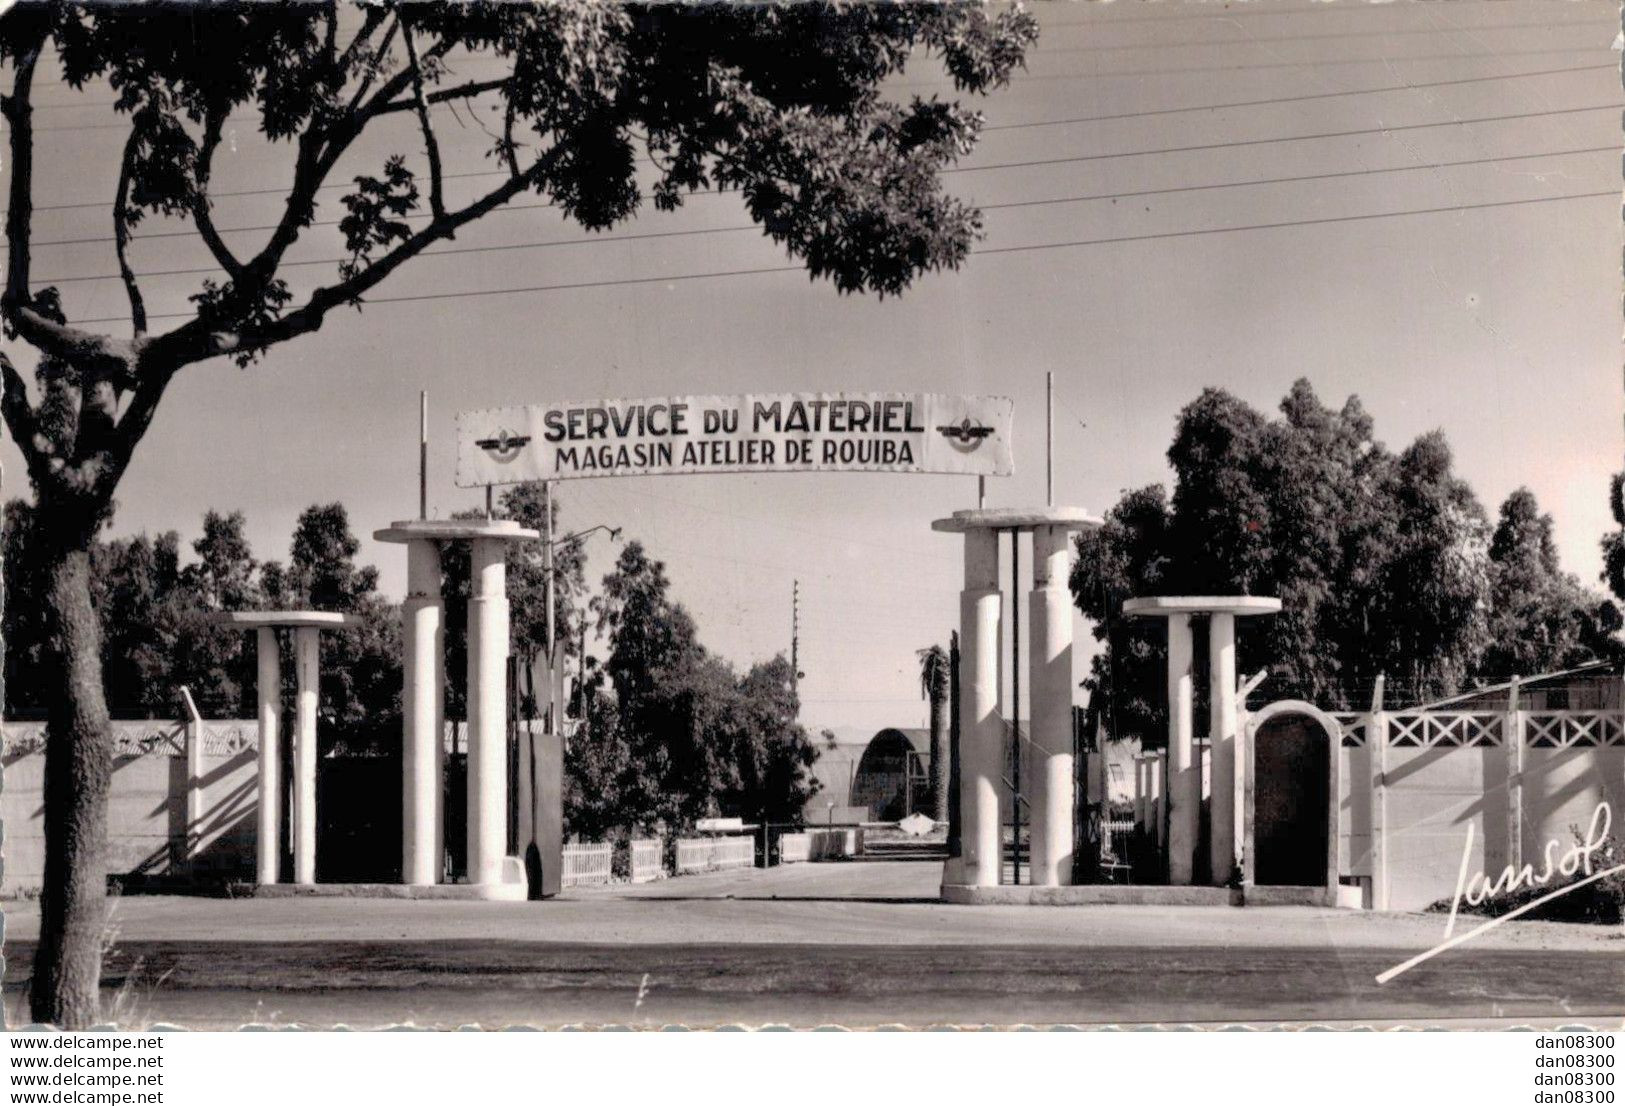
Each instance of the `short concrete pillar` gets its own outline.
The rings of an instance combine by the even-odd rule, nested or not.
[[[1060,526],[1037,526],[1033,532],[1033,588],[1030,594],[1030,679],[1031,697],[1030,746],[1033,758],[1031,777],[1031,882],[1036,886],[1070,885],[1073,871],[1075,790],[1073,720],[1073,657],[1072,598],[1067,586],[1069,562],[1069,532]]]
[[[1168,744],[1167,777],[1169,883],[1188,886],[1192,881],[1195,852],[1198,844],[1201,788],[1200,769],[1195,760],[1193,724],[1192,639],[1190,616],[1186,613],[1168,616],[1167,675],[1168,699]]]
[[[1209,617],[1209,692],[1210,710],[1209,741],[1211,753],[1210,818],[1210,878],[1214,885],[1225,886],[1236,866],[1236,805],[1235,798],[1237,733],[1238,729],[1234,614],[1218,611]]]
[[[1002,601],[998,583],[997,531],[977,528],[964,533],[964,586],[961,595],[960,769],[961,861],[964,883],[973,886],[994,886],[1000,883],[1002,866],[1002,832],[999,801],[1004,767],[1004,724],[997,711],[999,684],[999,629]]]
[[[1168,625],[1168,730],[1165,793],[1168,806],[1166,844],[1169,883],[1183,886],[1193,882],[1196,854],[1200,838],[1200,807],[1203,789],[1202,768],[1194,743],[1191,617],[1209,615],[1211,652],[1209,677],[1211,770],[1210,873],[1215,885],[1228,882],[1237,850],[1237,753],[1243,740],[1238,734],[1234,639],[1234,617],[1278,613],[1281,601],[1270,597],[1232,596],[1160,597],[1134,598],[1123,603],[1124,614],[1164,618]]]
[[[293,748],[294,795],[293,800],[294,882],[301,884],[316,883],[316,823],[317,729],[319,690],[319,631],[313,627],[300,627],[295,630],[296,713]]]
[[[281,671],[279,644],[273,627],[258,627],[257,632],[258,796],[256,858],[256,877],[259,884],[273,884],[279,881],[281,812],[280,761]]]
[[[1147,811],[1147,806],[1149,795],[1149,786],[1146,756],[1140,755],[1134,758],[1135,783],[1134,806],[1135,825],[1143,830],[1149,828],[1149,817]]]
[[[280,828],[283,790],[280,767],[281,666],[276,628],[293,630],[296,694],[295,724],[292,739],[292,801],[290,833],[294,855],[294,883],[315,883],[316,825],[317,719],[320,687],[319,632],[362,625],[361,616],[330,611],[275,611],[218,612],[208,617],[216,624],[257,631],[257,698],[259,746],[256,877],[261,884],[278,883],[281,852]]]
[[[507,667],[509,652],[509,607],[505,587],[505,541],[480,537],[470,542],[471,562],[467,660],[468,740],[467,789],[468,881],[474,884],[496,884],[502,881],[505,854]]]
[[[439,883],[443,868],[443,823],[441,797],[443,788],[444,698],[444,605],[441,593],[441,558],[437,543],[426,538],[407,543],[408,594],[403,604],[404,733],[402,767],[403,807],[402,882],[413,886]]]
[[[1167,821],[1168,811],[1166,797],[1166,769],[1167,759],[1165,750],[1158,750],[1152,754],[1147,768],[1150,782],[1150,806],[1152,835],[1159,849],[1165,846],[1167,839]]]

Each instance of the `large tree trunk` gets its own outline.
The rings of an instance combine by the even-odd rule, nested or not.
[[[48,589],[42,600],[48,616],[50,654],[46,675],[49,707],[44,779],[45,860],[40,904],[41,927],[29,993],[33,1019],[71,1029],[86,1028],[96,1020],[106,907],[105,856],[107,800],[112,770],[112,734],[102,681],[100,625],[91,601],[89,541],[80,533],[48,543]],[[40,521],[55,530],[47,505]]]
[[[947,822],[950,781],[950,768],[948,751],[946,747],[946,689],[939,691],[933,688],[930,698],[930,712],[929,716],[931,773],[931,816],[938,822]]]

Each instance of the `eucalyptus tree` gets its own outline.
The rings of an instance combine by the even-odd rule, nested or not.
[[[578,225],[599,230],[631,218],[646,204],[673,210],[697,189],[735,190],[766,235],[842,292],[899,293],[923,272],[961,264],[982,229],[978,210],[943,193],[940,171],[972,148],[981,118],[956,100],[894,100],[883,85],[913,59],[943,67],[960,93],[981,94],[1005,84],[1036,37],[1036,20],[1019,8],[994,14],[969,4],[827,5],[527,4],[97,4],[40,1],[12,6],[0,20],[9,181],[1,315],[7,335],[41,354],[33,388],[9,357],[0,358],[0,410],[24,457],[37,499],[53,666],[45,792],[47,853],[31,1002],[35,1018],[78,1028],[95,1019],[105,905],[104,824],[112,757],[87,550],[175,375],[193,364],[252,362],[320,329],[336,309],[357,307],[399,268],[521,195],[541,196]],[[34,122],[42,59],[60,67],[60,81],[96,99],[108,95],[125,134],[109,207],[111,253],[129,303],[128,335],[73,320],[56,288],[40,286],[32,266],[36,179],[50,155]],[[210,178],[231,124],[247,116],[291,164],[279,215],[256,247],[233,245],[215,219]],[[182,319],[149,311],[130,239],[143,219],[188,225],[218,271],[200,279]],[[440,109],[472,105],[495,122],[490,152],[499,174],[471,193],[436,131]],[[287,263],[335,185],[345,255],[325,278],[289,280]],[[412,134],[411,146],[364,165],[365,136]]]

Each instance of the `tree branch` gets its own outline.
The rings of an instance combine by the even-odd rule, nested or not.
[[[365,10],[364,23],[347,45],[337,64],[341,75],[346,74],[358,54],[366,45],[370,38],[386,17],[386,10],[380,7],[370,7]]]
[[[121,161],[112,214],[116,257],[121,279],[125,288],[130,306],[134,334],[139,337],[147,331],[147,321],[143,298],[135,274],[128,261],[129,230],[128,221],[128,204],[131,168],[140,138],[140,125],[137,121],[131,129]]]
[[[441,158],[438,143],[434,134],[425,97],[422,69],[413,40],[411,29],[403,21],[401,32],[409,63],[415,109],[425,146],[430,175],[430,206],[433,217],[438,220],[446,216],[444,201]]]
[[[233,280],[242,279],[245,267],[227,247],[213,222],[208,192],[208,188],[212,172],[212,159],[221,140],[225,112],[211,107],[205,120],[203,140],[200,146],[197,164],[197,189],[192,201],[192,217],[201,238],[216,260]]]
[[[31,96],[32,80],[44,39],[42,28],[19,52],[11,94],[0,97],[0,114],[4,115],[10,129],[11,176],[6,224],[8,251],[7,279],[2,301],[8,311],[31,302],[30,279],[31,250],[33,126]]]
[[[8,356],[0,351],[0,411],[15,443],[23,454],[28,470],[37,482],[49,474],[49,462],[52,455],[49,442],[40,434],[35,413],[29,401],[25,383]]]
[[[128,406],[113,428],[107,447],[107,462],[96,476],[97,490],[111,495],[129,464],[135,449],[149,428],[165,391],[179,366],[154,366],[143,370]]]
[[[353,115],[360,106],[366,95],[400,24],[399,15],[384,36],[362,75],[361,81],[348,106],[348,111]]]
[[[511,78],[498,78],[480,81],[471,81],[460,85],[430,93],[425,97],[426,103],[431,106],[453,100],[473,98],[488,92],[500,90],[510,83]],[[382,104],[370,113],[374,116],[416,109],[416,98],[405,98]]]
[[[543,179],[559,152],[556,146],[519,176],[511,178],[483,197],[460,209],[435,220],[363,270],[338,284],[316,289],[304,305],[257,329],[248,329],[236,334],[209,335],[207,351],[201,356],[213,356],[248,348],[261,348],[319,329],[328,310],[352,302],[380,283],[403,264],[437,241],[452,238],[457,230],[485,215]]]

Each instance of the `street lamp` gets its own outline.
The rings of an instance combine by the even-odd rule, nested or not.
[[[554,550],[561,546],[578,543],[597,531],[605,531],[612,541],[619,539],[622,528],[599,524],[547,542],[545,548],[544,581],[544,643],[550,682],[553,678],[557,661],[555,641],[554,612],[555,601]],[[547,726],[549,732],[560,732],[563,727],[562,704],[550,703]],[[583,620],[581,653],[578,659],[578,681],[585,683],[585,623]],[[545,517],[546,522],[551,523],[551,507],[549,502]],[[562,687],[562,679],[556,686]],[[554,716],[555,708],[559,713]]]
[[[608,533],[611,540],[618,540],[622,529],[618,527],[611,527],[605,524],[600,524],[554,540],[551,544],[555,547],[577,542],[597,531],[604,531]]]

